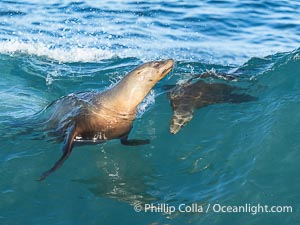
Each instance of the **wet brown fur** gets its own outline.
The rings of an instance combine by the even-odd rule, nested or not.
[[[85,143],[99,143],[113,139],[120,139],[122,144],[127,145],[137,145],[150,143],[148,140],[128,140],[128,136],[132,128],[133,122],[136,116],[136,111],[137,107],[142,101],[156,83],[164,77],[172,68],[174,64],[174,60],[156,61],[143,64],[129,73],[118,83],[113,87],[101,93],[96,94],[84,93],[80,95],[72,94],[60,99],[55,102],[55,111],[51,119],[52,123],[51,126],[56,126],[63,123],[63,131],[65,134],[63,149],[63,154],[61,157],[51,169],[42,174],[39,180],[43,180],[61,166],[71,153],[74,142]]]
[[[171,121],[170,130],[171,134],[175,134],[192,119],[195,108],[201,108],[212,104],[223,103],[238,103],[252,101],[257,99],[252,96],[246,94],[238,93],[237,92],[243,90],[240,88],[232,86],[222,83],[208,83],[202,80],[200,80],[194,83],[188,82],[184,84],[180,85],[176,87],[169,93],[169,97],[173,111],[173,117]]]

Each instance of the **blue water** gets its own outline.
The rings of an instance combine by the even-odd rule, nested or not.
[[[193,224],[300,224],[300,180],[299,176],[300,122],[300,51],[299,47],[300,28],[300,2],[290,0],[266,1],[204,0],[199,2],[175,0],[165,2],[157,1],[146,2],[142,1],[39,1],[35,0],[13,1],[0,1],[0,202],[0,225],[29,224]],[[101,91],[113,85],[132,69],[144,62],[172,57],[177,63],[172,72],[156,86],[139,108],[130,137],[151,140],[149,145],[134,147],[122,146],[116,139],[103,144],[76,147],[62,168],[43,182],[34,181],[60,157],[62,144],[51,141],[39,127],[30,130],[16,125],[26,121],[35,122],[45,116],[43,109],[54,100],[70,93],[85,91]],[[227,84],[244,87],[249,94],[258,97],[257,101],[240,104],[218,104],[197,110],[192,121],[175,136],[168,133],[172,111],[163,85],[182,83],[196,74],[209,70],[233,74],[238,77],[238,81],[226,81]],[[189,213],[135,212],[133,205],[152,204],[166,204],[172,206],[199,204],[206,209],[209,204],[236,206],[246,205],[292,206],[293,213],[219,213],[212,210],[201,213]]]

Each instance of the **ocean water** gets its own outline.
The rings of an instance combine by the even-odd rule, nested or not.
[[[300,180],[299,176],[300,144],[300,51],[299,47],[300,28],[300,2],[295,0],[261,1],[210,0],[198,1],[177,0],[165,1],[72,1],[2,0],[0,4],[0,214],[0,225],[20,224],[24,225],[47,224],[60,225],[75,224],[216,224],[220,225],[235,224],[300,224]],[[135,67],[147,61],[172,58],[177,62],[173,71],[158,83],[140,106],[130,138],[150,139],[151,144],[137,147],[122,146],[117,139],[98,145],[76,146],[71,156],[62,167],[42,183],[35,180],[60,157],[62,144],[52,141],[38,126],[28,129],[19,125],[28,121],[32,124],[47,116],[44,109],[54,100],[71,93],[86,91],[100,91],[109,88]],[[243,87],[247,93],[257,97],[257,101],[238,104],[216,104],[197,110],[192,121],[174,136],[168,133],[172,111],[164,86],[182,83],[195,75],[210,70],[237,76],[237,81],[221,81],[227,84]],[[276,211],[284,211],[283,206],[289,206],[292,212],[267,212],[258,207],[265,206],[278,206]],[[244,206],[248,211],[232,212],[224,206],[235,207]],[[193,212],[183,212],[182,204],[196,207]],[[209,82],[221,82],[217,79],[208,78]],[[145,208],[152,204],[152,210]]]

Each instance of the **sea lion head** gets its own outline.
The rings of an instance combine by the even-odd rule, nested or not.
[[[172,59],[167,59],[169,60],[147,62],[133,70],[130,74],[134,76],[137,80],[139,80],[151,83],[154,85],[163,78],[171,71],[174,64],[174,60]]]
[[[146,96],[155,85],[159,81],[167,75],[172,69],[174,64],[174,60],[168,59],[169,60],[158,61],[154,61],[145,63],[133,70],[129,73],[115,86],[111,89],[107,91],[105,99],[102,99],[106,106],[123,112],[130,111],[135,111],[137,106],[141,103]]]

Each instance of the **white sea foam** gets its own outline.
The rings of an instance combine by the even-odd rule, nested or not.
[[[96,62],[104,59],[108,59],[114,56],[114,54],[108,50],[100,49],[96,48],[82,47],[72,47],[68,49],[61,47],[54,47],[51,45],[47,45],[43,43],[35,42],[30,42],[28,43],[17,40],[10,40],[8,41],[4,41],[0,42],[0,53],[5,54],[24,54],[33,55],[41,57],[47,57],[47,58],[61,62]]]
[[[151,90],[147,96],[145,98],[139,105],[137,111],[137,117],[140,118],[141,118],[142,115],[146,112],[149,107],[155,104],[155,91],[153,90]]]

